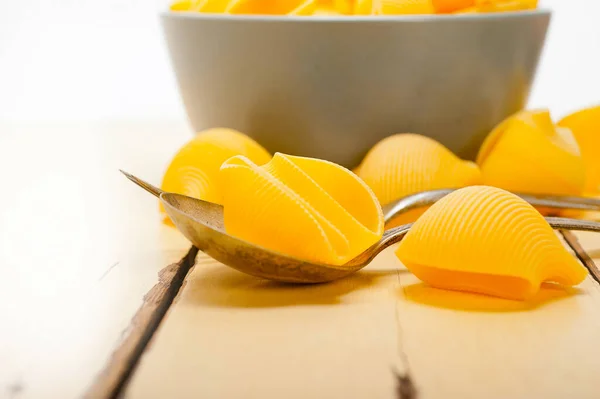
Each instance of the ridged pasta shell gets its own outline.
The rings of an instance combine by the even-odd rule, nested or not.
[[[271,0],[266,1],[264,0],[232,0],[224,12],[232,14],[246,14],[269,15],[285,15],[293,12],[303,5],[306,7],[305,1],[299,0],[279,0],[275,1]],[[309,14],[296,14],[299,15],[311,15]]]
[[[350,15],[353,13],[354,3],[355,5],[355,0],[333,0],[333,7],[339,14]]]
[[[398,248],[396,254],[406,267],[425,283],[437,288],[472,292],[519,300],[525,300],[537,293],[542,282],[547,281],[569,286],[581,283],[587,275],[587,270],[567,251],[545,219],[529,204],[513,194],[498,188],[483,186],[474,186],[458,190],[448,195],[429,208],[415,223]]]
[[[355,15],[371,15],[373,12],[373,1],[375,0],[356,0],[354,7],[354,11],[353,9]]]
[[[296,7],[296,8],[289,12],[289,15],[302,16],[306,16],[315,15],[315,14],[318,10],[318,8],[315,0],[306,0]]]
[[[432,4],[437,13],[451,13],[456,11],[465,9],[470,7],[474,7],[475,3],[475,0],[432,0]]]
[[[226,230],[229,234],[271,250],[309,261],[341,265],[358,255],[381,238],[383,231],[383,217],[381,209],[372,191],[357,176],[340,166],[323,160],[291,156],[277,153],[269,163],[260,168],[245,157],[237,156],[226,161],[220,169],[224,190],[224,221]]]
[[[222,195],[221,186],[218,181],[221,164],[234,155],[244,155],[255,163],[262,164],[266,163],[271,159],[271,155],[262,147],[247,136],[235,130],[222,128],[216,128],[207,130],[198,134],[178,151],[172,160],[164,176],[161,187],[165,191],[189,196],[220,204],[222,203]]]
[[[515,11],[528,10],[537,8],[538,0],[476,0],[476,5],[475,7],[478,12],[486,13],[487,12],[500,12]]]
[[[307,14],[305,15],[324,16],[334,16],[349,15],[353,14],[354,10],[354,0],[314,0],[314,4],[315,6],[312,14]]]
[[[228,7],[232,0],[192,0],[191,5],[190,11],[194,11],[206,13],[224,13]]]
[[[368,153],[361,164],[356,170],[357,174],[370,186],[382,205],[387,204],[402,197],[423,191],[447,188],[458,188],[470,185],[481,184],[481,174],[477,165],[472,162],[462,160],[441,144],[433,139],[421,135],[405,133],[393,135],[377,143]],[[417,211],[403,216],[402,222],[413,222],[422,212]]]
[[[177,0],[172,3],[169,7],[171,11],[188,11],[191,9],[193,2],[189,0]]]
[[[354,13],[357,15],[397,15],[420,14],[432,14],[435,12],[431,0],[357,0],[354,7]]]
[[[600,106],[589,108],[574,113],[562,119],[558,124],[561,127],[569,128],[572,132],[579,145],[585,165],[585,172],[586,174],[584,192],[591,195],[600,193]]]
[[[578,195],[582,193],[585,181],[585,166],[577,143],[570,130],[555,126],[547,110],[539,111],[522,111],[510,117],[497,126],[484,141],[477,158],[477,162],[482,171],[484,184],[498,187],[515,192],[548,193],[571,195]]]
[[[431,14],[435,13],[431,0],[374,0],[374,14],[379,15],[398,15],[421,14]]]

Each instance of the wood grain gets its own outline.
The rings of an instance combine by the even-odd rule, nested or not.
[[[92,399],[117,397],[122,388],[135,368],[146,347],[180,289],[188,272],[193,265],[197,251],[193,246],[184,258],[160,271],[159,276],[159,281],[144,297],[143,304],[133,318],[125,334],[125,338],[112,355],[107,365],[97,378],[84,397]]]
[[[600,283],[600,271],[594,261],[581,245],[577,237],[573,232],[566,230],[561,230],[560,233],[569,247],[571,248],[574,253],[583,265],[587,268],[590,275],[597,283]]]
[[[402,266],[391,251],[386,251],[368,268],[352,277],[334,283],[315,286],[289,286],[259,280],[231,270],[200,254],[183,290],[159,329],[125,392],[127,398],[201,397],[206,398],[356,398],[465,399],[598,398],[597,371],[600,366],[600,348],[596,344],[600,331],[600,286],[590,277],[576,289],[566,290],[546,285],[538,296],[527,302],[517,302],[482,296],[437,290],[425,286]],[[592,257],[600,257],[600,234],[577,233],[579,241]]]

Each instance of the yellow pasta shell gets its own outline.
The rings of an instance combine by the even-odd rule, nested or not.
[[[349,15],[353,14],[354,8],[354,0],[314,0],[315,8],[312,15],[319,16],[334,16]]]
[[[163,178],[161,187],[165,191],[181,194],[220,204],[222,203],[222,191],[218,180],[220,167],[223,162],[235,155],[243,155],[260,165],[266,163],[271,159],[271,155],[262,147],[247,136],[235,130],[222,128],[216,128],[207,130],[198,134],[179,150],[171,162]]]
[[[500,12],[515,11],[528,10],[537,8],[538,0],[476,0],[476,8],[478,12]]]
[[[305,16],[314,15],[317,10],[317,5],[315,0],[307,0],[303,2],[289,13],[289,15],[301,16]]]
[[[461,160],[445,147],[433,139],[415,134],[396,134],[381,141],[369,151],[360,166],[356,169],[357,173],[371,188],[383,206],[402,197],[422,191],[447,188],[457,188],[481,183],[481,174],[477,165],[472,162]],[[404,215],[403,222],[407,223],[416,220],[420,212]]]
[[[295,10],[302,9],[311,8],[311,4],[307,5],[303,0],[233,0],[229,5],[225,11],[226,13],[237,14],[247,14],[270,15],[285,15],[296,11],[296,15],[311,15],[304,13],[299,13]]]
[[[562,119],[558,124],[561,127],[569,128],[572,132],[579,145],[585,165],[585,171],[586,175],[584,191],[590,195],[600,193],[600,106],[589,108],[574,113]]]
[[[420,14],[431,14],[435,13],[435,10],[431,1],[432,0],[374,0],[374,14],[379,15],[397,15]]]
[[[229,234],[271,250],[309,261],[341,265],[358,255],[381,238],[383,230],[383,217],[381,209],[373,193],[356,175],[340,166],[323,160],[291,156],[277,153],[269,163],[261,167],[254,164],[247,157],[237,156],[226,161],[220,169],[224,190],[224,221],[226,230]]]
[[[170,10],[173,11],[189,11],[192,7],[193,2],[190,0],[181,0],[173,2],[170,6]]]
[[[542,282],[547,281],[569,286],[579,284],[587,275],[587,271],[564,247],[552,229],[541,215],[529,204],[513,194],[498,188],[485,186],[472,186],[455,191],[434,204],[415,223],[397,249],[396,255],[415,275],[426,283],[437,288],[472,292],[519,300],[527,299],[537,293]]]
[[[354,14],[357,15],[371,15],[373,12],[373,4],[374,0],[356,0],[355,4],[354,5]]]
[[[548,193],[571,195],[578,195],[582,193],[585,181],[585,166],[577,143],[569,129],[555,126],[547,109],[538,111],[522,111],[510,117],[497,126],[488,136],[481,147],[477,160],[483,174],[483,180],[485,184],[502,188],[515,192]]]
[[[450,13],[455,12],[459,10],[463,10],[474,6],[476,0],[432,0],[432,4],[437,13]]]
[[[357,0],[354,6],[354,13],[357,15],[397,15],[420,14],[433,14],[435,11],[431,0]]]
[[[224,13],[229,6],[232,0],[192,0],[192,5],[190,9],[192,11],[207,13]]]
[[[333,0],[333,7],[336,11],[336,12],[340,14],[349,15],[353,13],[354,3],[355,5],[355,0]]]

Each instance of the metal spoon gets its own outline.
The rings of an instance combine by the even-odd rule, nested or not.
[[[600,211],[600,199],[590,198],[566,196],[543,195],[514,193],[533,206],[556,209],[567,209]],[[456,190],[454,189],[443,189],[422,192],[407,196],[383,206],[384,218],[386,223],[395,217],[405,212],[416,209],[433,205],[437,201]]]
[[[197,248],[223,264],[251,275],[276,281],[298,283],[320,283],[336,280],[349,275],[365,267],[382,251],[391,245],[401,241],[412,225],[400,226],[386,231],[378,242],[347,263],[341,266],[309,262],[294,258],[263,248],[229,235],[225,232],[223,220],[223,206],[178,194],[164,192],[150,184],[122,171],[129,179],[152,194],[158,197],[163,204],[168,215],[176,226]],[[558,229],[583,230],[600,232],[600,223],[564,218],[545,218],[552,227]]]

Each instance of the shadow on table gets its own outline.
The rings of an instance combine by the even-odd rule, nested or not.
[[[423,283],[417,283],[402,288],[401,293],[405,299],[417,303],[440,308],[478,312],[516,312],[532,310],[561,299],[583,294],[582,290],[572,287],[563,287],[555,284],[547,283],[543,283],[538,293],[531,299],[524,301],[509,300],[495,297],[471,293],[439,289],[431,287]]]
[[[341,298],[348,294],[380,284],[384,285],[397,286],[397,274],[408,272],[391,264],[389,269],[381,270],[363,270],[343,279],[328,283],[307,285],[279,283],[250,276],[229,268],[207,257],[198,257],[193,272],[189,275],[184,292],[186,301],[200,305],[218,307],[261,308],[270,307],[280,307],[300,305],[329,305],[346,302]]]

